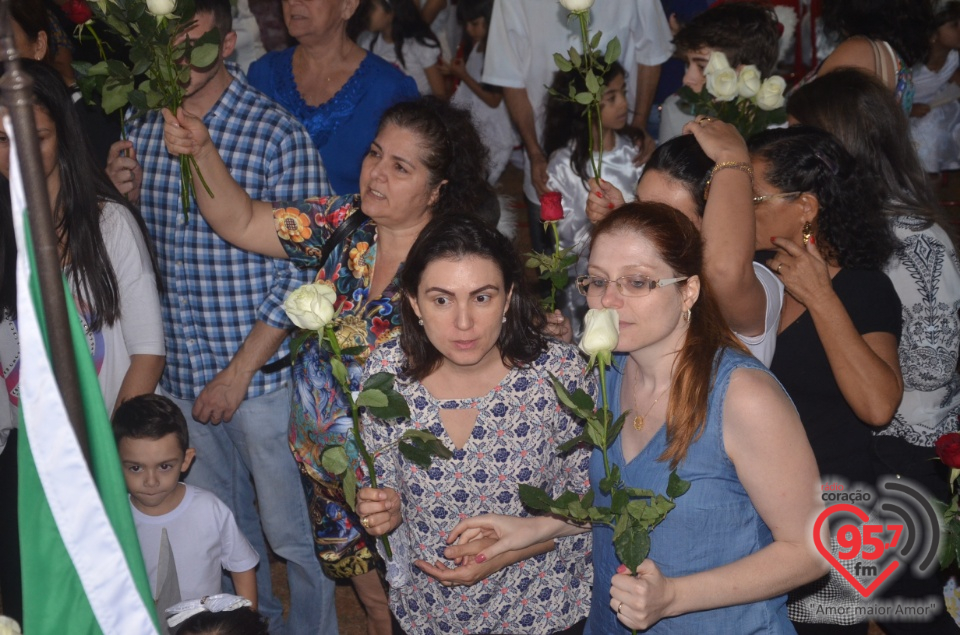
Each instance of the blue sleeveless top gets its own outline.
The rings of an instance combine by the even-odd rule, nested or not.
[[[738,560],[772,543],[772,534],[757,512],[737,476],[735,468],[724,449],[722,419],[724,401],[731,374],[739,367],[769,371],[755,358],[726,348],[719,353],[708,404],[707,422],[701,437],[690,446],[685,459],[678,467],[678,475],[692,484],[688,492],[676,500],[677,506],[651,534],[650,556],[666,577],[678,577],[712,569]],[[796,633],[787,616],[786,599],[783,595],[765,601],[692,613],[662,620],[643,633],[663,634],[729,633],[738,635]],[[596,635],[629,634],[609,605],[611,580],[620,564],[615,554],[612,540],[613,532],[608,526],[593,525],[594,593],[585,633]],[[629,464],[624,459],[620,437],[609,450],[609,461],[619,466],[626,485],[665,493],[670,472],[670,463],[656,460],[666,448],[666,429],[664,425]],[[620,396],[626,355],[617,355],[608,376],[608,392],[613,413],[621,413]],[[599,483],[604,474],[602,455],[595,449],[591,460],[590,478],[592,483]],[[595,489],[597,505],[609,505],[609,498]]]

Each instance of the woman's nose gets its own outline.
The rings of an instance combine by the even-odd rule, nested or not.
[[[623,300],[617,282],[613,281],[609,281],[603,291],[601,298],[601,303],[604,308],[616,308],[623,305]]]

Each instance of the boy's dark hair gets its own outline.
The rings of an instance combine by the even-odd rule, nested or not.
[[[229,33],[233,30],[232,23],[232,12],[230,0],[195,0],[195,14],[204,13],[213,13],[215,26],[219,30],[221,41]]]
[[[775,68],[779,54],[779,33],[777,16],[770,7],[751,2],[728,2],[701,13],[681,28],[674,38],[675,56],[682,58],[686,55],[704,48],[708,48],[725,53],[732,68],[747,63],[756,65],[763,76],[769,76]]]
[[[268,635],[267,623],[259,613],[248,607],[242,607],[234,610],[214,613],[205,611],[192,616],[184,621],[177,632],[178,635]]]
[[[458,22],[463,25],[469,22],[481,17],[485,18],[489,26],[493,8],[494,0],[460,0],[457,4],[456,14]]]
[[[189,446],[189,440],[187,424],[182,412],[169,398],[154,394],[147,394],[132,398],[122,403],[117,409],[113,417],[112,424],[115,440],[118,444],[124,438],[157,440],[170,434],[175,434],[181,450],[185,452]]]

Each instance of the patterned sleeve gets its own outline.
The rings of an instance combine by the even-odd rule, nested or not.
[[[388,487],[399,491],[400,456],[395,443],[406,428],[396,420],[386,421],[378,418],[365,411],[362,417],[361,437],[368,451],[372,453],[379,448],[391,446],[373,458],[379,487]],[[401,353],[396,338],[375,349],[366,362],[363,372],[363,380],[379,372],[389,372],[397,376],[400,365],[399,360]],[[369,477],[365,475],[364,484],[369,485]],[[402,392],[402,386],[395,386],[398,391]]]
[[[267,187],[260,198],[267,201],[277,201],[294,200],[304,196],[328,197],[332,192],[319,154],[303,126],[289,115],[278,119],[275,135],[279,142],[270,145],[269,154],[264,163]],[[258,319],[275,328],[288,328],[292,326],[282,306],[287,296],[302,285],[313,281],[313,272],[298,270],[295,261],[286,262],[278,261],[274,263],[274,275],[270,290],[258,308]]]
[[[587,372],[586,362],[574,346],[556,342],[551,345],[552,372],[571,394],[578,389],[584,390],[596,403],[599,390],[595,372]],[[582,445],[561,457],[563,478],[557,481],[553,495],[557,496],[565,490],[573,491],[583,495],[590,489],[589,475],[590,447]],[[555,441],[558,445],[584,433],[584,422],[573,414],[570,410],[558,402],[558,415],[555,426]]]
[[[360,209],[359,195],[345,195],[314,198],[279,205],[274,211],[275,228],[289,259],[299,267],[317,269],[322,265],[320,259],[324,244],[340,224]]]

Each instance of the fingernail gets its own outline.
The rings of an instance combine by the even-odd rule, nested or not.
[[[482,553],[475,556],[475,560],[477,563],[481,563],[481,564],[486,561],[486,556]]]
[[[816,243],[816,239],[815,235],[811,235],[810,237],[810,241],[808,241],[812,244],[814,244]]]
[[[603,194],[601,191],[597,191],[596,194],[597,197],[599,198],[603,198]]]
[[[621,564],[617,569],[617,573],[622,574],[630,573],[629,572],[629,570],[625,565]]]
[[[772,243],[775,242],[777,237],[775,236],[774,236],[770,238],[770,242]]]
[[[609,203],[608,205],[608,209],[614,209],[614,207],[615,207],[613,203]]]

